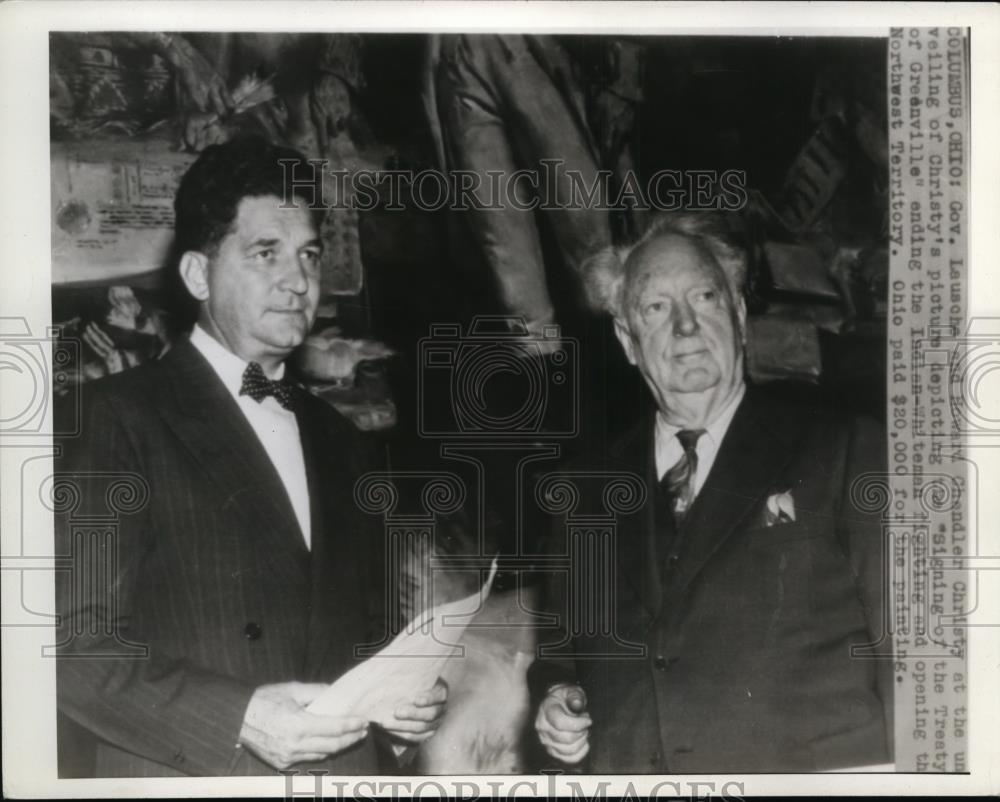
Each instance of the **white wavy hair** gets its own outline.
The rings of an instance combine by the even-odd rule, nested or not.
[[[661,212],[652,219],[640,236],[626,245],[606,247],[588,257],[581,266],[588,295],[596,305],[616,317],[623,317],[623,306],[628,260],[636,248],[658,237],[670,235],[682,236],[694,240],[712,254],[725,275],[734,301],[742,296],[747,275],[748,255],[736,232],[738,220],[734,212],[700,211]]]

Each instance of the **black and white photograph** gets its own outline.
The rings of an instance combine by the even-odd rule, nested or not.
[[[95,2],[69,23],[7,12],[44,45],[24,80],[36,85],[35,196],[25,204],[43,251],[21,261],[43,318],[3,305],[4,609],[4,764],[33,751],[38,783],[4,787],[13,797],[120,795],[510,795],[519,780],[529,793],[742,798],[771,778],[787,793],[925,792],[923,773],[988,791],[990,708],[973,704],[997,649],[991,480],[999,416],[1000,297],[986,276],[997,237],[982,213],[996,207],[997,160],[977,125],[998,128],[979,57],[997,47],[997,7],[948,15],[931,3],[920,23],[893,24],[891,10],[855,29],[812,22],[803,3],[792,25],[767,3],[670,24],[671,4],[507,4],[395,4],[282,4],[218,3],[151,6],[149,15]],[[18,725],[6,709],[30,677],[45,726]],[[470,23],[473,5],[489,8],[493,22]],[[406,25],[370,8],[401,7]]]

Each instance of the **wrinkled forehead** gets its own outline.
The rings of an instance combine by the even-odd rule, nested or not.
[[[319,227],[312,211],[296,197],[295,203],[287,203],[276,195],[260,195],[258,196],[245,196],[240,200],[230,233],[236,233],[243,237],[256,237],[265,231],[275,235],[306,237],[311,239],[318,237]]]
[[[665,234],[640,245],[634,249],[625,262],[624,300],[628,308],[647,291],[665,292],[707,282],[722,289],[726,286],[725,275],[711,251],[697,239],[677,234]]]

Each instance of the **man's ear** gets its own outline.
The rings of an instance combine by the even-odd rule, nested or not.
[[[179,264],[179,272],[183,282],[189,293],[198,301],[206,301],[209,296],[208,271],[208,257],[203,253],[196,251],[187,251],[181,257]]]
[[[621,344],[629,363],[633,365],[637,365],[634,342],[631,333],[626,322],[620,316],[615,316],[613,320],[615,333],[617,338]]]

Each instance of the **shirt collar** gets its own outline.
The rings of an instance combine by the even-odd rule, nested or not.
[[[713,446],[717,448],[721,443],[726,433],[738,407],[746,392],[746,383],[741,383],[739,391],[714,420],[705,427],[705,436],[711,440]],[[673,425],[667,422],[660,411],[656,416],[656,430],[661,442],[667,444],[683,427]]]
[[[207,360],[227,388],[237,398],[242,386],[243,375],[248,364],[245,360],[233,353],[196,323],[189,338],[191,342]],[[281,379],[284,375],[284,364],[282,363],[274,379]]]

